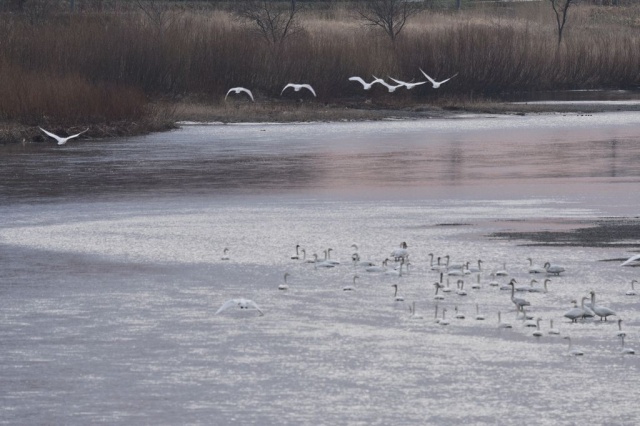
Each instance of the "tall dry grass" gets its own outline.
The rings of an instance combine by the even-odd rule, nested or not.
[[[303,31],[279,48],[266,45],[247,24],[239,22],[228,12],[208,9],[177,14],[168,26],[160,28],[135,11],[56,15],[39,25],[32,25],[14,15],[0,15],[0,118],[31,123],[47,121],[63,123],[110,121],[140,118],[148,99],[196,96],[220,103],[229,87],[240,85],[251,88],[259,99],[280,99],[280,90],[287,82],[308,82],[314,86],[321,101],[336,101],[362,95],[361,87],[347,79],[353,75],[422,79],[419,67],[437,78],[460,74],[436,92],[426,85],[391,96],[378,87],[369,95],[384,102],[399,99],[405,101],[428,100],[438,96],[459,96],[514,91],[637,87],[640,83],[640,7],[613,8],[577,7],[572,13],[563,45],[557,45],[552,12],[545,2],[505,7],[484,6],[458,13],[427,10],[411,22],[393,45],[380,33],[362,26],[353,12],[345,6],[318,11],[306,10],[300,15]]]

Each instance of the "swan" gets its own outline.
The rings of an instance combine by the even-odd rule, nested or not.
[[[481,265],[483,262],[483,261],[479,259],[477,262],[477,268],[475,267],[470,267],[470,262],[466,262],[466,270],[471,273],[481,273],[482,271]]]
[[[595,291],[592,290],[590,293],[591,295],[591,309],[595,314],[599,316],[601,321],[602,321],[603,317],[606,322],[608,316],[614,316],[616,315],[615,311],[603,306],[597,306],[595,303]]]
[[[547,271],[543,266],[537,265],[533,263],[533,259],[530,257],[526,258],[529,262],[529,268],[528,272],[534,274],[542,273],[546,273]]]
[[[637,295],[637,294],[634,287],[634,283],[637,283],[637,280],[632,280],[630,284],[631,288],[631,290],[629,290],[624,294],[628,296],[633,296]]]
[[[333,249],[332,248],[328,248],[325,252],[325,261],[331,263],[335,265],[339,265],[340,263],[339,261],[332,259],[331,258],[331,251],[333,251]]]
[[[531,281],[531,285],[528,289],[528,292],[539,293],[547,293],[548,291],[548,285],[551,281],[551,280],[547,278],[543,283],[543,287],[534,287],[533,284],[535,282],[537,283],[536,279]]]
[[[625,337],[626,336],[623,335],[619,336],[621,340],[621,345],[622,345],[620,353],[624,355],[627,354],[635,354],[635,351],[631,348],[625,347],[624,341]]]
[[[465,319],[465,315],[459,311],[457,306],[455,306],[454,309],[456,313],[455,318],[458,319]]]
[[[534,319],[533,321],[533,317],[527,315],[525,308],[523,306],[522,310],[524,323],[523,324],[524,327],[537,327],[537,323]]]
[[[291,275],[287,272],[284,275],[284,283],[281,283],[278,287],[279,290],[288,290],[289,288],[289,286],[287,282],[287,277]]]
[[[448,276],[463,276],[467,275],[466,270],[464,269],[459,269],[452,267],[451,266],[449,270],[447,273]]]
[[[438,257],[437,260],[437,264],[432,266],[431,265],[431,270],[439,272],[442,272],[447,270],[447,266],[441,264],[441,257]]]
[[[332,268],[336,266],[339,262],[331,260],[328,256],[328,251],[324,250],[325,257],[323,261],[319,262],[317,262],[317,255],[314,254],[314,258],[316,259],[315,267],[327,268]]]
[[[458,75],[458,73],[457,73],[450,77],[444,80],[438,82],[433,79],[428,75],[420,68],[419,69],[425,77],[426,78],[430,81],[434,89],[436,89],[440,87],[440,86],[448,81]]]
[[[391,276],[402,277],[402,271],[404,263],[404,261],[401,261],[399,268],[400,269],[390,269],[385,272],[385,275]]]
[[[415,307],[416,303],[414,300],[411,305],[410,304],[409,309],[411,316],[412,319],[423,319],[423,316],[421,315],[417,315],[416,313],[416,309]]]
[[[525,306],[530,306],[530,302],[524,299],[514,297],[516,280],[512,279],[509,284],[511,287],[511,301],[515,304],[517,309],[520,310]]]
[[[527,286],[519,286],[515,287],[515,291],[522,292],[530,292],[530,289],[535,287],[532,286],[537,283],[538,283],[538,281],[534,279],[532,280],[531,280],[529,285]]]
[[[500,285],[498,281],[495,280],[495,274],[496,273],[492,272],[490,274],[491,281],[489,282],[489,286],[496,287]]]
[[[442,317],[439,322],[440,325],[448,325],[450,324],[449,320],[446,319],[446,315],[447,309],[443,309],[442,312]]]
[[[377,76],[372,76],[377,80],[381,80],[378,82],[386,87],[387,87],[389,93],[391,93],[395,91],[395,90],[399,88],[404,87],[402,84],[396,85],[398,86],[393,86],[389,84],[383,80],[376,77]]]
[[[57,141],[57,145],[62,145],[66,144],[69,140],[77,137],[81,135],[89,130],[89,128],[88,128],[81,132],[67,137],[61,137],[44,129],[40,127],[39,128],[40,130],[50,137],[56,140]]]
[[[446,284],[447,285],[441,287],[443,293],[448,293],[452,291],[452,288],[450,287],[450,283],[448,278],[447,277]]]
[[[295,247],[295,255],[292,255],[291,258],[293,260],[298,260],[299,258],[299,250],[300,246],[298,243]]]
[[[305,263],[317,263],[318,261],[318,257],[316,253],[315,253],[312,255],[313,259],[306,259],[306,250],[302,249],[301,251],[303,254],[303,259]]]
[[[390,257],[394,258],[395,261],[399,261],[403,259],[407,260],[406,259],[409,255],[406,242],[402,242],[400,245],[400,248],[396,249],[391,252]]]
[[[475,319],[480,321],[485,320],[485,316],[480,314],[479,311],[479,306],[480,305],[476,304],[476,314]]]
[[[374,84],[378,83],[382,83],[384,82],[382,79],[376,78],[370,83],[365,82],[361,77],[357,76],[353,76],[348,79],[350,81],[354,81],[358,82],[362,85],[364,90],[370,90]]]
[[[222,255],[221,260],[230,260],[230,258],[228,254],[229,253],[229,249],[225,247],[223,251],[223,257]]]
[[[559,276],[562,272],[565,272],[565,268],[564,268],[560,266],[553,266],[548,262],[547,261],[544,265],[547,274],[555,275]]]
[[[395,288],[394,297],[394,301],[399,302],[404,301],[404,297],[400,295],[398,295],[398,285],[396,284],[394,284],[391,286]]]
[[[536,331],[534,331],[532,335],[535,337],[541,337],[543,334],[540,329],[540,324],[541,318],[537,318],[536,321]]]
[[[316,97],[316,93],[313,88],[310,84],[299,84],[289,83],[282,89],[281,94],[282,95],[287,88],[293,88],[295,92],[299,92],[302,89],[306,89],[310,91],[313,95],[315,97]]]
[[[438,290],[439,290],[441,286],[438,282],[434,283],[435,289],[436,287],[434,299],[437,300],[444,300],[444,296],[438,294]]]
[[[640,254],[632,256],[620,265],[621,266],[626,266],[634,264],[639,261],[640,261]]]
[[[586,296],[582,298],[581,303],[581,307],[583,311],[583,319],[588,318],[592,318],[596,315],[595,314],[592,309],[586,306],[585,305],[584,301],[589,299],[590,298]]]
[[[572,343],[570,336],[566,336],[562,338],[568,340],[569,344],[568,354],[572,356],[580,356],[584,355],[584,352],[578,349],[573,348]]]
[[[356,280],[360,277],[358,275],[354,275],[353,280],[353,285],[345,285],[347,286],[343,287],[343,291],[354,291],[355,289]]]
[[[462,296],[466,296],[467,294],[467,292],[463,290],[464,285],[464,281],[462,280],[458,280],[457,283],[458,290],[456,292],[457,295]]]
[[[240,309],[253,309],[257,310],[260,315],[264,315],[262,311],[254,301],[248,299],[240,298],[238,299],[232,299],[227,301],[218,309],[214,315],[217,315],[222,312],[232,307],[237,307]]]
[[[616,337],[626,336],[626,331],[625,333],[622,329],[622,324],[623,320],[622,319],[618,319],[618,330],[616,333]]]
[[[410,82],[406,82],[399,80],[393,78],[389,76],[389,78],[395,82],[396,83],[401,85],[405,87],[409,90],[413,89],[413,88],[423,84],[427,83],[427,81],[418,82],[414,83]]]
[[[496,271],[495,274],[497,276],[507,276],[509,275],[506,269],[506,263],[503,263],[503,269]]]
[[[251,100],[255,102],[254,98],[251,91],[250,90],[243,87],[236,87],[229,89],[225,97],[225,101],[230,93],[232,93],[232,92],[236,94],[245,93],[249,96]]]
[[[582,318],[583,318],[584,314],[584,310],[581,308],[577,306],[577,301],[575,300],[570,301],[575,304],[574,305],[569,311],[565,312],[564,317],[569,318],[573,323],[577,322],[577,319]]]
[[[560,333],[560,331],[559,330],[554,328],[554,326],[553,319],[550,319],[550,329],[548,330],[548,334],[555,335],[559,335]]]
[[[472,284],[471,288],[476,290],[481,289],[480,280],[480,276],[478,273],[477,278],[477,282],[473,284]]]
[[[498,328],[512,328],[512,326],[510,323],[506,322],[502,322],[501,317],[501,313],[502,312],[498,311]]]
[[[387,265],[388,259],[386,259],[382,262],[382,266],[370,266],[365,268],[365,271],[368,272],[385,272],[388,270]]]

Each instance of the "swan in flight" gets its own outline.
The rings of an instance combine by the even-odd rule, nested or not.
[[[584,355],[584,352],[578,349],[573,348],[572,343],[570,336],[566,336],[562,339],[564,339],[568,340],[569,344],[569,355],[576,356],[580,356]]]
[[[221,260],[230,260],[230,258],[228,254],[229,253],[229,249],[225,247],[223,251],[223,257],[222,255]]]
[[[237,307],[240,309],[253,309],[257,310],[260,315],[264,315],[258,305],[254,301],[247,299],[242,298],[238,299],[232,299],[227,301],[216,311],[215,315],[216,315],[232,307]]]
[[[419,68],[422,73],[431,83],[434,89],[436,89],[440,87],[440,86],[448,81],[458,75],[458,73],[457,73],[450,77],[444,80],[438,82],[433,79],[428,75],[420,68]]]
[[[376,78],[378,77],[372,76],[376,79],[381,81],[378,82],[386,87],[387,87],[389,93],[395,92],[395,90],[399,88],[404,87],[404,85],[400,84],[396,86],[393,86],[389,84],[383,80],[381,79]]]
[[[626,291],[625,295],[629,296],[633,296],[637,295],[636,290],[635,292],[634,284],[637,283],[637,280],[632,280],[630,284],[631,288],[630,290]]]
[[[389,77],[392,80],[398,84],[399,84],[405,87],[409,90],[410,90],[417,86],[427,83],[427,81],[413,83],[409,82],[406,82]]]
[[[553,319],[550,319],[550,329],[548,330],[548,334],[553,335],[559,335],[560,333],[560,331],[554,327]]]
[[[225,101],[230,93],[232,93],[232,92],[236,94],[245,93],[249,96],[251,100],[255,102],[254,98],[251,91],[250,90],[243,87],[236,87],[229,89],[225,97]]]
[[[634,349],[626,347],[624,343],[625,335],[620,335],[622,336],[619,336],[621,340],[621,345],[622,345],[620,353],[624,355],[627,354],[630,354],[628,355],[635,354],[635,353]]]
[[[287,277],[291,275],[288,272],[284,274],[284,283],[280,284],[278,287],[279,290],[288,290],[289,288],[289,286],[287,282]]]
[[[600,320],[604,319],[606,321],[608,316],[614,316],[616,315],[615,311],[603,306],[597,306],[595,302],[595,291],[592,290],[590,293],[591,295],[591,309],[596,315],[600,317]]]
[[[299,84],[289,83],[282,89],[281,94],[282,95],[287,88],[293,88],[295,92],[299,92],[303,88],[308,90],[312,93],[315,98],[316,94],[312,86],[308,84]]]
[[[559,276],[562,272],[565,272],[565,268],[564,268],[560,266],[553,265],[553,266],[548,262],[547,261],[544,265],[547,274],[555,275]]]
[[[640,261],[640,254],[632,256],[620,265],[621,266],[626,266],[634,264],[639,261]]]
[[[348,79],[350,81],[354,81],[358,82],[362,85],[364,90],[370,90],[374,84],[379,83],[384,83],[383,79],[376,78],[370,83],[365,82],[362,78],[357,76],[353,76]]]
[[[79,133],[66,137],[61,137],[44,129],[40,127],[39,128],[40,130],[50,137],[56,140],[58,145],[62,145],[66,144],[69,140],[77,137],[81,135],[89,130],[88,128],[85,130]]]

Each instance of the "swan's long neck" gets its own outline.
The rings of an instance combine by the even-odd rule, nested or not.
[[[429,254],[430,260],[430,266],[433,267],[433,254],[431,253]]]
[[[394,289],[395,287],[394,297],[396,297],[398,292],[398,287],[397,285],[393,285]]]

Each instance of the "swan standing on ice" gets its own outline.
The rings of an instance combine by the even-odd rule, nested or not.
[[[40,130],[50,137],[56,140],[58,145],[62,145],[66,144],[69,140],[77,137],[81,135],[89,130],[88,128],[85,130],[79,133],[66,137],[61,137],[44,129],[40,127],[39,128]]]
[[[559,330],[554,328],[554,326],[553,319],[550,319],[550,329],[548,330],[548,334],[555,335],[559,335],[560,333],[560,331]]]
[[[565,268],[564,268],[560,266],[553,265],[553,266],[548,262],[547,261],[544,265],[547,274],[555,275],[558,276],[563,272],[565,272]]]
[[[240,309],[253,309],[257,310],[260,315],[264,315],[260,308],[254,301],[248,299],[240,298],[238,299],[232,299],[227,301],[218,309],[214,315],[217,315],[222,312],[232,307],[236,307]]]
[[[376,78],[370,83],[365,82],[362,78],[357,76],[353,76],[348,79],[350,81],[354,81],[358,82],[362,85],[364,90],[370,90],[374,84],[378,83],[382,83],[384,82],[382,79]]]
[[[637,280],[632,280],[630,284],[631,288],[631,289],[626,292],[625,295],[629,296],[633,296],[637,295],[636,290],[635,292],[634,284],[637,283]]]
[[[431,82],[434,89],[436,89],[440,87],[440,86],[448,81],[458,75],[458,73],[457,73],[450,77],[444,80],[438,82],[433,79],[428,75],[420,68],[419,69],[424,76]]]
[[[228,254],[229,253],[229,249],[225,247],[223,251],[223,257],[222,255],[221,260],[230,260],[230,258]]]
[[[525,306],[530,306],[530,302],[524,299],[514,297],[516,280],[512,279],[509,284],[511,287],[511,300],[516,306],[517,310],[521,310]]]
[[[627,354],[635,354],[635,353],[634,349],[626,347],[625,348],[624,338],[625,340],[625,335],[620,335],[619,337],[621,340],[621,345],[622,345],[620,353],[624,355]]]
[[[280,284],[278,287],[279,290],[288,290],[289,288],[289,286],[287,282],[287,277],[291,275],[287,272],[284,275],[284,283]]]
[[[406,82],[395,79],[391,77],[388,77],[396,83],[401,85],[407,88],[407,90],[410,90],[420,85],[427,83],[426,81],[413,83],[409,82]]]
[[[282,95],[287,88],[293,88],[295,92],[299,92],[303,88],[308,90],[312,93],[315,98],[316,94],[312,86],[308,84],[299,84],[289,83],[282,89],[281,94]]]
[[[562,338],[568,340],[569,344],[569,347],[568,354],[572,356],[580,356],[584,355],[584,352],[578,349],[573,348],[572,343],[570,336],[564,336],[566,337]]]
[[[236,94],[245,93],[249,96],[251,100],[255,102],[254,98],[251,91],[250,90],[243,87],[236,87],[229,89],[225,97],[225,101],[230,93],[232,93],[232,92]]]
[[[575,304],[574,305],[569,311],[565,312],[564,317],[570,319],[572,323],[576,323],[579,318],[583,318],[584,314],[584,310],[581,308],[577,306],[577,301],[575,300],[570,301]]]
[[[595,291],[592,290],[590,293],[591,295],[591,309],[595,314],[599,316],[601,321],[602,321],[603,317],[606,322],[608,316],[614,316],[616,315],[615,311],[603,306],[597,306],[595,303]]]

